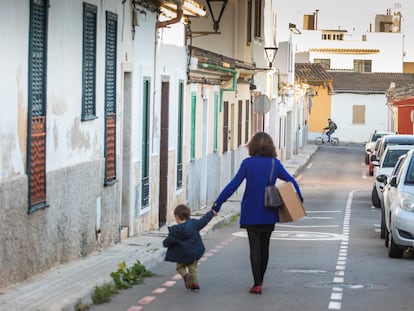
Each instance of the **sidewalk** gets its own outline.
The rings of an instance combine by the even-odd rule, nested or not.
[[[85,303],[90,302],[90,294],[96,285],[101,285],[105,282],[111,282],[110,273],[116,270],[118,263],[125,261],[128,267],[138,260],[149,270],[164,259],[166,249],[161,245],[167,231],[150,231],[138,237],[130,238],[94,254],[70,263],[58,266],[48,271],[7,289],[0,293],[0,311],[72,311],[75,303],[80,299]],[[240,200],[236,195],[223,205],[221,212],[201,231],[202,235],[207,234],[222,224],[229,221],[232,216],[239,214]],[[300,153],[285,161],[284,166],[293,176],[297,176],[317,150],[317,145],[306,145]],[[193,215],[204,214],[207,210],[193,211]]]

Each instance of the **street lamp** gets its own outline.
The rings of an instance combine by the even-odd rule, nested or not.
[[[269,69],[272,69],[273,62],[277,53],[278,49],[277,47],[264,47],[265,52],[269,65]]]

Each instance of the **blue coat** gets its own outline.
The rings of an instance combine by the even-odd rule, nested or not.
[[[244,159],[240,166],[238,171],[231,181],[225,187],[219,195],[215,202],[214,210],[219,211],[222,205],[238,188],[243,181],[246,181],[245,188],[241,204],[240,221],[240,225],[250,225],[273,224],[279,221],[278,212],[264,207],[264,197],[265,187],[269,184],[269,180],[273,159],[275,162],[272,184],[276,183],[277,178],[288,182],[292,182],[301,200],[304,201],[298,185],[294,177],[289,174],[279,160],[268,157],[255,156]]]
[[[201,238],[199,231],[206,226],[213,216],[213,212],[209,211],[201,219],[189,219],[185,222],[180,224],[174,225],[168,228],[169,232],[167,238],[163,241],[163,245],[168,248],[165,259],[167,261],[189,264],[193,263],[196,260],[198,260],[204,255],[205,247]]]

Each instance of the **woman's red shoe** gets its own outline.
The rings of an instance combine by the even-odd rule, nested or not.
[[[253,294],[262,294],[262,285],[255,285],[257,286],[253,286],[250,290],[249,292]]]

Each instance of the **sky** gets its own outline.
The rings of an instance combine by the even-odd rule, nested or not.
[[[341,29],[350,31],[363,32],[368,31],[371,23],[373,28],[375,24],[375,16],[378,14],[386,14],[388,8],[393,11],[400,11],[402,15],[401,31],[404,35],[404,41],[405,51],[407,52],[405,62],[414,62],[414,0],[401,0],[397,1],[391,0],[273,0],[277,13],[277,42],[287,41],[289,37],[289,31],[288,27],[289,23],[296,24],[298,29],[303,29],[303,16],[312,14],[319,9],[317,23],[318,29]]]

